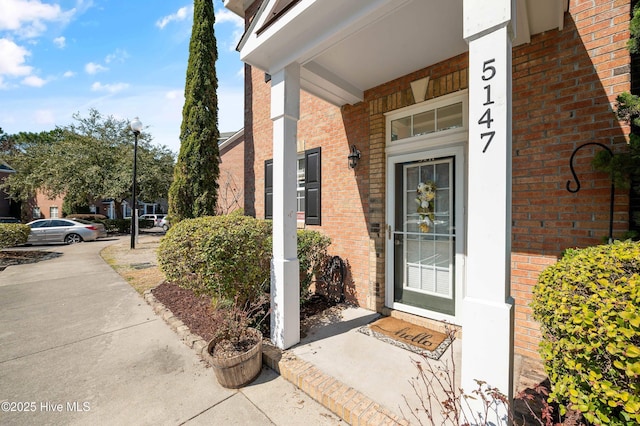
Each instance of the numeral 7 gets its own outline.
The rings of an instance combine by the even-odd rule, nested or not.
[[[485,153],[488,148],[494,137],[496,132],[494,131],[489,131],[491,132],[482,133],[481,135],[481,139],[483,139],[486,137],[488,137],[488,139],[486,143],[482,152]]]

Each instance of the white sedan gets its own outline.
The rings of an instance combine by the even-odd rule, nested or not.
[[[50,243],[59,243],[72,244],[84,241],[95,241],[100,235],[100,231],[98,225],[90,222],[67,219],[38,219],[27,224],[31,229],[27,244]]]

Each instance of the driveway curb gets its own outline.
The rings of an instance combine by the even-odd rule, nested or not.
[[[401,419],[386,408],[375,402],[357,390],[326,374],[310,363],[300,359],[288,351],[277,348],[269,341],[265,339],[263,343],[263,364],[272,369],[326,408],[351,425],[364,426],[395,425],[410,425],[406,419]],[[199,336],[191,333],[190,329],[152,294],[152,288],[143,293],[143,298],[152,308],[156,314],[161,317],[189,348],[193,349],[200,357],[210,365],[210,356],[207,351],[208,343]]]

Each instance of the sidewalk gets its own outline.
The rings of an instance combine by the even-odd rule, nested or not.
[[[101,249],[117,242],[113,239],[67,246],[38,246],[23,249],[57,252],[62,254],[56,258],[31,264],[9,266],[0,275],[0,425],[59,424],[164,424],[297,425],[312,424],[329,425],[340,424],[341,420],[280,376],[266,368],[255,382],[239,390],[224,389],[218,385],[211,368],[180,340],[170,328],[150,307],[99,255]]]

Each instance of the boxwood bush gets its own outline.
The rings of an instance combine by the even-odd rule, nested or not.
[[[161,241],[158,251],[158,259],[160,267],[168,280],[198,293],[203,293],[219,299],[232,300],[237,297],[240,303],[250,300],[254,300],[267,289],[270,273],[271,245],[271,222],[237,214],[230,215],[212,216],[183,220],[172,226]]]
[[[16,223],[4,223],[0,225],[0,248],[4,248],[11,247],[22,244],[26,243],[30,234],[30,227],[27,225]]]
[[[640,424],[640,243],[628,241],[582,249],[569,250],[561,260],[543,271],[534,290],[532,306],[535,319],[540,322],[543,338],[539,348],[551,383],[550,399],[561,404],[561,412],[568,407],[579,411],[590,423],[618,425]]]
[[[240,300],[256,297],[269,289],[270,269],[272,254],[272,226],[270,221],[257,219],[237,213],[228,215],[214,216],[183,220],[171,228],[161,242],[158,253],[158,261],[168,280],[198,293],[203,293],[219,299],[231,300],[238,296]],[[297,230],[297,254],[300,264],[300,291],[301,303],[308,298],[309,290],[313,277],[318,275],[327,255],[327,249],[331,242],[329,238],[316,231],[306,230]]]

